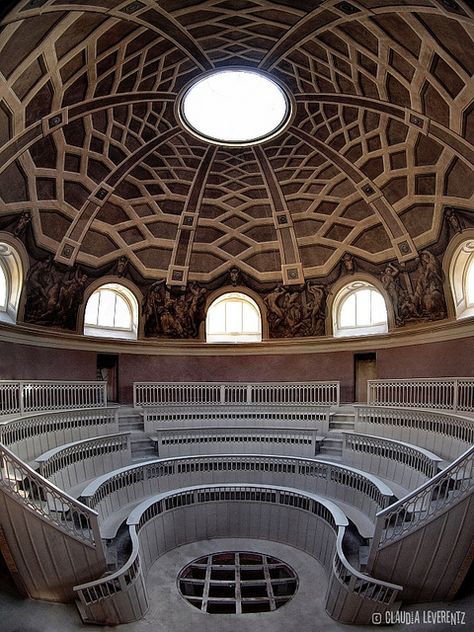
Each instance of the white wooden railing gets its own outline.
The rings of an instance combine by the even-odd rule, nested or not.
[[[229,504],[233,505],[231,530],[234,537],[250,537],[251,527],[239,514],[240,505],[249,503],[270,504],[290,512],[304,513],[308,524],[308,531],[319,535],[298,545],[319,559],[331,577],[326,599],[326,609],[331,616],[339,621],[355,623],[370,623],[372,612],[383,612],[393,607],[401,586],[378,580],[361,573],[351,566],[343,551],[343,540],[348,521],[336,505],[313,494],[271,485],[221,485],[195,486],[160,494],[145,501],[134,510],[127,521],[132,545],[131,555],[123,567],[114,574],[74,587],[80,603],[79,608],[84,621],[113,624],[136,620],[144,615],[148,607],[148,601],[145,580],[148,570],[154,561],[168,549],[188,541],[185,528],[163,537],[167,522],[162,523],[161,528],[155,529],[154,522],[170,511],[176,510],[180,512],[208,503]],[[267,521],[268,538],[295,544],[287,521]],[[207,531],[206,520],[209,515],[215,523],[215,516],[206,512],[196,512],[193,521],[196,538]]]
[[[262,484],[278,482],[282,485],[316,493],[328,498],[337,499],[355,507],[374,522],[376,513],[393,501],[392,491],[376,477],[346,465],[306,458],[263,455],[247,455],[221,454],[166,458],[133,465],[105,474],[88,485],[81,493],[81,500],[99,513],[99,526],[111,515],[127,504],[155,494],[159,491],[168,491],[190,485],[245,482]]]
[[[148,407],[143,410],[145,433],[153,433],[163,430],[174,430],[196,428],[259,428],[316,429],[320,432],[324,433],[329,431],[330,407],[321,405],[300,407],[296,408],[293,405],[269,405],[256,408],[243,405],[214,406],[204,405],[198,407],[188,406],[168,406],[156,408]]]
[[[474,416],[457,414],[453,412],[404,408],[393,406],[376,406],[356,405],[355,430],[358,433],[374,435],[393,439],[422,447],[448,460],[455,459],[474,443]]]
[[[70,536],[95,548],[98,544],[101,548],[101,542],[96,512],[67,494],[41,476],[0,443],[0,487],[5,493],[14,498],[16,502],[31,511]]]
[[[404,537],[424,524],[425,525],[468,496],[474,493],[474,445],[448,467],[414,491],[377,514],[376,530],[371,547],[371,558],[379,548],[380,549]]]
[[[107,383],[102,381],[36,381],[0,381],[0,415],[8,415],[18,413],[22,414],[35,411],[48,411],[102,407],[107,406]]]
[[[443,459],[428,450],[403,442],[387,438],[349,432],[343,432],[343,461],[361,469],[366,472],[370,472],[387,480],[396,482],[406,489],[414,489],[427,480],[435,476],[444,464]]]
[[[131,459],[130,432],[124,432],[85,439],[62,445],[52,449],[38,456],[35,461],[38,465],[38,473],[58,486],[62,489],[69,490],[80,483],[102,475],[107,472],[130,463]]]
[[[339,401],[339,382],[333,381],[324,382],[274,383],[231,383],[209,382],[184,382],[162,383],[142,382],[134,383],[134,407],[153,407],[167,405],[220,405],[239,404],[257,406],[273,404],[285,404],[297,406],[308,405],[337,405]]]
[[[474,378],[450,378],[425,378],[368,380],[367,403],[373,405],[395,406],[440,409],[458,411],[474,411]]]
[[[30,414],[22,417],[18,416],[11,419],[0,421],[0,442],[10,449],[23,460],[30,462],[42,453],[63,444],[100,435],[118,433],[118,407],[111,408],[97,408],[78,410],[67,410],[59,412]]]

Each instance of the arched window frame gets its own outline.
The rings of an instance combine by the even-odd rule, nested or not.
[[[136,340],[138,336],[138,315],[139,311],[137,298],[132,290],[124,285],[116,281],[109,281],[98,286],[90,293],[84,305],[83,321],[84,319],[83,331],[84,335],[88,336],[118,338],[123,339]],[[131,317],[131,328],[125,328],[95,324],[86,322],[87,307],[93,296],[105,290],[111,291],[124,300],[129,310]]]
[[[24,267],[22,254],[13,244],[3,240],[0,235],[0,272],[5,280],[5,296],[0,298],[0,321],[14,324],[16,323],[24,277]]]
[[[449,273],[449,281],[450,289],[454,305],[455,315],[457,319],[462,319],[474,316],[474,236],[469,239],[466,239],[459,244],[450,260]]]
[[[332,306],[332,323],[333,335],[337,337],[362,336],[383,334],[388,332],[389,314],[387,302],[383,293],[371,283],[365,280],[354,280],[340,288],[335,297]],[[369,325],[341,326],[341,313],[344,303],[352,296],[363,290],[367,289],[377,294],[384,302],[386,319]]]
[[[206,342],[213,344],[234,344],[257,343],[262,342],[263,333],[262,310],[256,300],[238,288],[236,288],[223,293],[216,297],[209,303],[206,314]],[[210,333],[210,325],[212,310],[224,302],[228,304],[232,302],[239,302],[248,305],[255,313],[258,319],[258,328],[252,332],[230,332],[226,331]]]

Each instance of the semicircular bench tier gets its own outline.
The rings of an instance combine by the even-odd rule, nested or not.
[[[220,454],[170,458],[151,461],[123,468],[100,477],[84,488],[80,500],[98,512],[102,537],[108,539],[115,537],[117,530],[134,506],[145,498],[158,493],[197,484],[278,484],[318,494],[338,503],[355,524],[363,538],[372,537],[377,512],[391,504],[395,499],[391,489],[374,476],[348,466],[309,458],[266,455],[250,455]]]
[[[339,622],[368,624],[373,613],[392,609],[401,586],[379,581],[357,571],[347,560],[343,550],[343,541],[348,522],[343,512],[333,503],[314,494],[285,487],[236,484],[227,486],[219,485],[195,486],[160,494],[146,500],[135,509],[127,520],[133,550],[125,565],[115,573],[75,587],[79,601],[78,606],[84,622],[111,625],[133,621],[145,614],[148,608],[146,577],[151,566],[165,552],[188,542],[218,537],[247,537],[278,541],[297,547],[318,559],[328,573],[329,583],[326,599],[326,611]]]

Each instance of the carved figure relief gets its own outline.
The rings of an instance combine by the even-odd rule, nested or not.
[[[415,302],[420,316],[431,320],[435,320],[445,318],[447,313],[443,289],[443,271],[439,262],[433,254],[426,250],[420,253],[420,261],[418,267],[418,278],[415,290]]]
[[[460,219],[456,213],[452,208],[448,207],[445,212],[445,216],[449,226],[454,233],[458,233],[462,232],[463,228],[462,224]]]
[[[144,296],[142,307],[142,313],[144,320],[145,337],[186,338],[196,338],[199,333],[199,327],[205,316],[204,310],[206,289],[195,283],[190,284],[184,293],[177,295],[172,295],[170,290],[166,286],[164,280],[160,280],[150,286]]]
[[[391,301],[395,318],[395,323],[399,326],[404,325],[408,320],[417,318],[417,310],[412,296],[407,288],[402,286],[400,278],[401,272],[405,273],[406,268],[403,263],[398,264],[398,268],[394,263],[389,263],[381,274],[381,282]]]
[[[21,214],[14,228],[13,233],[15,237],[20,237],[25,233],[27,226],[31,223],[32,219],[31,214],[26,211]]]
[[[342,263],[343,269],[345,274],[354,274],[355,270],[355,262],[353,256],[349,253],[345,253],[343,257],[342,258]]]
[[[443,273],[440,263],[433,254],[426,250],[421,252],[416,268],[409,274],[404,263],[395,264],[390,262],[381,273],[381,282],[389,297],[393,308],[396,325],[401,326],[411,320],[435,320],[446,317],[446,306],[443,289]],[[411,290],[412,286],[411,276],[416,277],[415,291]],[[401,276],[405,277],[405,284],[401,283]]]
[[[27,300],[25,308],[25,321],[43,325],[49,325],[71,330],[76,328],[77,313],[83,300],[88,277],[78,268],[65,272],[60,271],[54,264],[53,257],[49,256],[46,260],[38,261],[29,269],[26,280]]]
[[[116,265],[116,273],[119,278],[120,278],[126,275],[129,262],[128,258],[124,256],[122,256],[117,260]]]
[[[324,286],[307,282],[304,287],[298,290],[291,290],[279,285],[264,297],[264,301],[267,307],[267,316],[269,327],[270,337],[277,337],[320,336],[325,334],[326,303],[327,291]]]

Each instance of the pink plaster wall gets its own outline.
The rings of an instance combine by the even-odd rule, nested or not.
[[[119,399],[122,404],[132,402],[132,385],[134,381],[286,381],[337,380],[341,382],[341,401],[352,401],[354,384],[354,353],[349,351],[327,353],[249,356],[160,356],[125,354],[119,355]],[[377,354],[377,372],[379,378],[463,376],[474,376],[474,337],[460,340],[386,349],[373,349]],[[0,342],[0,379],[44,379],[87,380],[96,378],[96,352],[53,349]]]
[[[120,397],[121,401],[129,401],[131,397],[131,382],[136,381],[295,381],[336,380],[341,381],[343,399],[350,399],[352,395],[353,369],[351,351],[334,353],[282,355],[194,357],[146,356],[124,355],[120,356],[119,369]]]
[[[378,378],[441,377],[447,376],[460,377],[469,377],[474,376],[474,337],[451,341],[379,350],[377,354],[377,364]]]
[[[54,349],[43,347],[37,347],[0,342],[0,379],[41,379],[64,380],[96,380],[96,353],[85,351]]]

